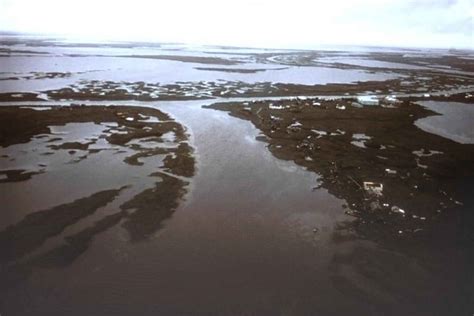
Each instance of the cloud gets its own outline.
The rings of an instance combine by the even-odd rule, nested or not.
[[[310,0],[258,0],[226,1],[204,0],[197,1],[187,0],[162,1],[148,0],[80,0],[0,0],[0,30],[62,34],[76,36],[122,40],[148,40],[269,47],[289,47],[312,48],[327,44],[452,47],[473,47],[473,21],[474,11],[470,0],[355,0],[351,1],[341,0],[320,1]]]

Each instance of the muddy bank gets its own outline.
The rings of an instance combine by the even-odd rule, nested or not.
[[[352,108],[352,100],[336,101],[302,99],[282,102],[242,103],[234,114],[243,119],[228,116],[229,111],[202,109],[201,105],[210,101],[132,103],[156,107],[165,112],[133,108],[91,108],[102,115],[93,116],[80,106],[73,106],[62,120],[54,107],[20,109],[1,122],[16,130],[7,137],[16,141],[0,149],[0,204],[2,208],[0,226],[0,283],[0,313],[7,315],[184,315],[249,315],[465,315],[473,311],[472,270],[474,262],[473,178],[464,178],[450,166],[462,156],[453,145],[422,137],[412,127],[414,120],[435,114],[424,108],[387,100],[381,109]],[[277,84],[288,78],[283,70],[279,79],[269,71],[243,75],[197,71],[191,63],[172,63],[197,75],[171,85],[158,84],[160,70],[139,66],[145,63],[167,65],[163,60],[115,58],[126,66],[121,74],[113,71],[71,80],[62,78],[1,83],[19,88],[47,101],[34,104],[99,104],[80,100],[101,100],[100,104],[114,104],[111,99],[152,101],[169,99],[316,94],[345,97],[415,92],[424,100],[433,100],[438,89],[455,90],[470,83],[468,76],[445,80],[434,71],[392,70],[335,63],[328,68],[311,60],[311,53],[289,51],[282,60],[315,67],[287,73],[297,84],[325,70],[332,83],[353,72],[339,69],[357,69],[356,82],[368,72],[385,72],[379,78],[399,78],[392,81],[313,86]],[[53,57],[59,67],[39,71],[79,71],[88,64],[77,49],[70,59],[72,70],[61,58]],[[102,50],[89,55],[94,69],[108,68],[107,59],[97,55],[112,51]],[[263,75],[269,79],[242,83],[235,79]],[[14,59],[25,75],[31,72],[26,60]],[[199,150],[199,173],[195,176],[193,145]],[[166,55],[191,53],[188,48],[173,47]],[[267,66],[246,64],[235,69],[259,69]],[[28,124],[16,128],[21,112]],[[243,62],[251,62],[259,56],[244,54]],[[347,52],[318,52],[321,57]],[[31,45],[55,46],[52,42],[36,42]],[[86,115],[91,120],[82,122],[78,117]],[[192,133],[192,144],[186,132],[186,126]],[[228,68],[216,65],[201,65],[210,68]],[[278,54],[267,50],[269,59]],[[403,74],[385,77],[386,72]],[[473,154],[464,150],[465,160]],[[85,44],[77,47],[105,47]],[[129,54],[141,54],[139,47]],[[348,54],[362,58],[368,54]],[[459,98],[470,100],[465,92]]]
[[[221,72],[240,73],[246,73],[250,74],[259,72],[263,72],[269,70],[278,70],[284,69],[286,68],[281,68],[261,69],[256,69],[236,68],[227,68],[207,67],[197,67],[194,69],[205,71],[216,71]]]
[[[167,175],[158,173],[153,176],[163,179],[155,184],[155,186],[136,195],[131,199],[122,204],[114,214],[106,215],[91,225],[71,235],[62,236],[64,241],[54,248],[43,252],[38,251],[21,263],[16,261],[39,249],[49,239],[60,236],[62,232],[72,225],[76,225],[83,219],[99,211],[100,208],[112,203],[125,188],[102,191],[81,199],[46,210],[42,210],[28,215],[21,221],[0,232],[0,244],[4,250],[0,259],[0,268],[6,268],[10,272],[21,272],[26,266],[30,268],[37,266],[47,267],[64,266],[71,263],[87,250],[94,237],[110,228],[119,224],[129,232],[131,242],[139,242],[145,240],[154,234],[161,228],[165,219],[171,217],[186,192],[186,187],[189,183]],[[0,269],[0,278],[5,280],[5,276]]]
[[[335,51],[311,51],[280,53],[266,53],[258,54],[254,57],[261,63],[275,63],[294,66],[318,66],[345,69],[357,69],[369,71],[401,71],[406,74],[412,70],[421,71],[422,74],[433,73],[453,73],[457,71],[468,73],[473,73],[473,68],[470,59],[473,56],[471,51],[439,50],[399,49],[399,51],[377,51],[373,49],[358,51],[353,51],[349,54],[345,51],[333,50]],[[366,63],[363,61],[378,61],[382,63]]]
[[[12,211],[22,205],[36,211],[27,214],[22,220],[6,227],[0,234],[0,242],[8,251],[1,256],[0,262],[9,262],[37,249],[49,238],[58,238],[65,230],[75,226],[86,217],[99,212],[101,208],[113,202],[119,193],[123,202],[116,207],[122,210],[119,220],[134,241],[143,240],[153,235],[161,226],[162,221],[171,216],[187,191],[189,182],[182,177],[190,179],[196,170],[193,149],[188,142],[188,135],[184,127],[164,113],[155,109],[123,106],[104,107],[66,107],[30,108],[0,107],[0,187],[7,194],[0,199],[6,206],[4,220],[8,223],[8,213],[17,218],[22,212]],[[37,210],[33,202],[20,203],[20,196],[25,193],[16,189],[17,183],[27,190],[38,190],[40,186],[63,191],[60,187],[62,182],[79,189],[67,193],[72,196],[111,185],[115,191],[101,191],[77,200],[47,209]],[[94,180],[94,176],[104,172],[93,169],[108,162],[118,176],[117,180],[107,175]],[[57,205],[57,201],[70,200],[67,196],[40,199],[40,204]],[[15,193],[19,196],[11,200],[7,192]],[[120,189],[116,189],[118,179],[124,186]],[[69,176],[76,174],[73,183]]]
[[[132,242],[136,242],[141,241],[152,235],[162,227],[162,222],[166,219],[170,217],[178,206],[180,201],[186,192],[185,188],[189,183],[179,179],[160,173],[154,174],[163,180],[156,183],[155,187],[146,190],[137,195],[132,199],[121,205],[120,208],[124,210],[134,210],[126,219],[122,226],[129,231]]]
[[[429,54],[416,53],[414,54],[408,54],[392,53],[391,54],[385,53],[371,53],[370,56],[376,60],[400,63],[406,63],[419,66],[424,66],[429,65],[435,68],[455,69],[461,71],[470,72],[474,72],[474,66],[471,60],[464,58],[467,57],[472,57],[472,52],[459,50],[451,50],[448,54],[440,56],[435,53]]]
[[[0,296],[5,298],[12,289],[19,289],[42,271],[68,268],[93,246],[95,240],[113,229],[125,232],[120,243],[140,243],[150,240],[164,227],[164,222],[171,217],[184,199],[195,171],[195,160],[185,127],[163,112],[149,108],[120,106],[100,107],[34,107],[28,108],[0,107],[0,202],[2,206],[2,225],[0,231]],[[0,299],[0,307],[3,311],[9,305],[4,299]]]
[[[154,136],[159,137],[168,132],[173,131],[178,139],[182,140],[186,139],[186,134],[184,128],[179,124],[175,122],[166,114],[155,109],[134,107],[119,106],[97,107],[73,106],[69,107],[49,107],[44,110],[40,107],[34,108],[0,107],[0,146],[5,147],[13,144],[29,142],[33,136],[40,134],[51,134],[50,125],[64,125],[70,123],[92,122],[99,124],[104,122],[117,124],[116,129],[122,129],[122,133],[113,133],[106,138],[112,144],[124,144],[135,138],[153,137]],[[72,147],[62,144],[61,146],[66,149]],[[150,118],[154,118],[154,121],[149,121]]]
[[[29,179],[33,176],[42,173],[42,171],[27,171],[22,169],[14,170],[16,169],[12,169],[8,170],[1,170],[0,172],[0,176],[2,176],[0,179],[0,183],[7,182],[13,182],[24,181]],[[3,158],[7,158],[9,157],[5,157]]]
[[[2,254],[0,264],[4,264],[16,258],[20,258],[26,254],[39,247],[50,237],[60,234],[66,227],[75,223],[94,212],[99,208],[112,201],[119,193],[120,189],[99,192],[88,197],[77,200],[71,203],[62,205],[46,210],[39,211],[26,216],[23,220],[16,224],[9,227],[0,233],[0,244],[4,250]]]
[[[0,93],[0,101],[4,102],[25,101],[40,101],[45,100],[39,97],[40,93],[32,93],[28,92],[30,93]]]
[[[49,79],[68,78],[72,76],[72,73],[68,72],[33,72],[26,74],[22,74],[19,76],[12,76],[8,77],[6,76],[4,75],[11,75],[11,73],[7,73],[1,74],[5,76],[5,77],[0,77],[0,81],[7,80],[36,80]]]
[[[131,58],[137,58],[161,60],[167,60],[184,62],[189,63],[209,64],[222,65],[234,65],[242,63],[231,59],[225,59],[217,57],[213,57],[191,56],[167,55],[123,55],[121,56],[116,56],[114,57]]]
[[[228,111],[230,115],[250,121],[262,132],[261,140],[267,142],[269,150],[278,158],[293,161],[320,175],[321,185],[313,189],[325,188],[332,194],[347,201],[346,213],[357,218],[355,228],[361,235],[370,235],[375,239],[396,237],[407,238],[429,232],[429,227],[444,220],[450,213],[461,207],[464,203],[457,189],[460,180],[474,176],[474,146],[461,144],[420,130],[413,124],[417,119],[436,114],[412,102],[406,100],[395,104],[387,104],[383,107],[353,107],[354,100],[327,101],[329,100],[308,100],[268,101],[244,103],[224,103],[212,104],[209,108]]]
[[[111,231],[120,233],[120,243],[143,243],[153,238],[165,225],[165,221],[171,217],[184,199],[195,171],[195,160],[185,127],[163,112],[148,108],[120,106],[98,107],[34,107],[28,108],[0,107],[0,203],[2,207],[2,220],[0,232],[0,309],[10,311],[11,304],[4,299],[10,292],[20,289],[42,273],[65,269],[75,264],[86,252],[90,251],[96,241]]]
[[[474,80],[463,77],[453,77],[436,75],[426,77],[422,80],[415,76],[399,79],[380,81],[365,81],[346,84],[335,83],[310,85],[263,82],[251,84],[240,81],[226,81],[210,82],[206,81],[192,82],[177,82],[173,84],[168,84],[137,82],[123,82],[92,80],[82,80],[72,85],[60,89],[43,91],[36,93],[0,93],[0,101],[6,102],[17,101],[65,100],[78,101],[130,100],[143,101],[165,101],[241,97],[313,96],[318,95],[348,96],[362,94],[406,94],[433,95],[443,99],[456,95],[467,100],[466,96],[473,94],[472,88]],[[470,90],[468,94],[458,92],[465,89]],[[227,69],[231,72],[241,72],[237,69]],[[254,70],[242,70],[246,72]]]

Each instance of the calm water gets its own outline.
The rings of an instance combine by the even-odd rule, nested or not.
[[[323,189],[313,190],[318,183],[318,176],[294,164],[274,158],[263,143],[255,140],[259,133],[249,122],[230,117],[226,113],[202,108],[203,101],[134,103],[158,108],[169,113],[178,121],[187,127],[197,160],[197,173],[191,180],[185,199],[150,240],[131,243],[128,232],[119,224],[97,234],[84,253],[61,265],[36,267],[20,278],[10,275],[2,277],[15,281],[1,284],[0,315],[321,315],[460,315],[474,312],[472,268],[474,264],[472,246],[461,234],[471,230],[472,219],[458,218],[446,224],[439,239],[406,247],[399,243],[387,244],[360,238],[352,230],[353,218],[345,215],[342,205],[346,202],[331,195]],[[221,48],[196,49],[168,46],[160,52],[166,54],[239,58],[245,64],[228,66],[196,64],[171,61],[88,56],[80,57],[0,57],[0,71],[24,74],[34,71],[69,71],[74,73],[71,78],[21,81],[0,81],[0,91],[28,91],[62,87],[82,79],[166,82],[222,79],[249,82],[268,81],[306,84],[390,79],[398,75],[392,74],[308,67],[292,67],[276,71],[274,64],[258,64],[250,55],[262,51],[246,50],[229,51]],[[132,183],[133,187],[122,193],[110,204],[62,233],[61,237],[89,226],[102,215],[115,213],[125,200],[153,184],[147,174],[162,161],[148,161],[145,167],[123,167],[124,152],[111,155],[106,152],[93,155],[77,164],[67,164],[70,158],[66,152],[47,159],[40,155],[45,140],[35,139],[29,144],[12,146],[3,150],[19,156],[18,160],[2,164],[2,169],[15,167],[42,168],[38,164],[47,164],[47,172],[25,182],[0,184],[0,200],[3,206],[0,216],[0,229],[21,219],[24,215],[86,196],[99,190],[115,188]],[[445,134],[472,137],[466,124],[463,131],[448,129],[460,114],[455,110],[445,110],[443,105],[423,104],[441,113],[446,121],[442,125]],[[68,126],[71,141],[100,133],[104,127],[94,124]],[[117,54],[117,49],[40,48],[53,54],[84,53]],[[197,66],[227,68],[267,68],[271,70],[254,74],[245,74],[196,70]],[[473,207],[472,178],[460,186],[466,211]],[[61,238],[52,238],[41,249],[49,249],[61,243]],[[130,54],[137,52],[125,49]]]
[[[140,81],[151,83],[169,84],[179,82],[192,82],[205,81],[216,82],[220,80],[229,81],[239,81],[247,83],[267,82],[311,85],[333,83],[349,83],[359,81],[384,80],[397,78],[401,76],[395,73],[371,73],[359,70],[335,69],[320,67],[302,67],[281,65],[275,62],[263,64],[257,61],[254,54],[259,53],[277,53],[282,51],[270,50],[230,50],[216,48],[179,46],[175,48],[166,46],[153,48],[138,47],[134,48],[86,47],[32,47],[21,45],[0,46],[4,48],[43,52],[48,54],[34,56],[23,53],[14,53],[10,56],[0,57],[0,78],[5,78],[26,75],[32,72],[70,72],[71,76],[67,78],[31,80],[2,80],[0,84],[0,92],[17,92],[40,91],[51,89],[58,89],[83,80],[106,80],[131,82]],[[235,65],[206,64],[165,60],[158,60],[139,58],[124,58],[115,56],[130,56],[133,55],[170,55],[175,56],[216,58],[239,62]],[[242,73],[218,71],[199,70],[198,67],[232,69],[266,69],[266,71],[251,73]]]
[[[462,280],[467,261],[456,257],[457,247],[451,252],[449,265],[435,256],[436,250],[426,246],[424,260],[406,254],[402,250],[384,248],[373,242],[360,239],[343,228],[353,220],[344,214],[343,203],[323,190],[311,190],[317,183],[317,176],[292,163],[275,159],[261,142],[254,140],[258,133],[249,122],[230,117],[225,113],[201,108],[201,102],[155,103],[157,108],[170,112],[177,120],[188,126],[198,159],[198,170],[185,201],[152,240],[139,243],[129,243],[126,231],[118,225],[96,236],[86,252],[68,265],[54,268],[37,268],[28,277],[9,289],[1,300],[0,310],[7,315],[183,315],[284,315],[378,315],[382,314],[443,315],[457,303],[457,310],[466,310],[466,299],[462,294],[468,280]],[[87,177],[78,177],[79,185],[88,185]],[[40,183],[30,182],[30,190],[39,189]],[[120,199],[108,207],[110,213],[117,204]],[[440,264],[445,274],[440,278]]]
[[[430,116],[416,121],[416,125],[423,130],[452,140],[464,144],[474,144],[474,130],[473,126],[474,118],[474,107],[470,104],[451,102],[425,101],[419,102],[419,104],[439,114],[440,115]]]

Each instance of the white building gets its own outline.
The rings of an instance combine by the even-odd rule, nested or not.
[[[357,102],[363,105],[370,106],[375,106],[379,105],[379,100],[374,96],[360,96],[358,97],[357,98]]]

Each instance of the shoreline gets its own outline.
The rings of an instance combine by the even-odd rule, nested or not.
[[[245,51],[204,47],[134,47],[130,44],[111,46],[25,40],[0,49],[0,91],[25,91],[0,93],[0,249],[0,314],[64,315],[71,311],[77,314],[165,314],[350,315],[438,315],[462,314],[473,310],[474,220],[474,146],[471,142],[474,84],[471,52],[447,51],[443,52],[395,50],[391,52],[299,51]]]
[[[474,156],[474,145],[464,145],[418,129],[413,122],[419,119],[438,114],[408,100],[402,101],[391,108],[375,107],[353,108],[349,100],[332,100],[309,99],[293,101],[259,101],[251,103],[216,103],[205,107],[226,112],[233,116],[250,122],[263,133],[261,140],[267,143],[269,151],[279,159],[290,160],[321,176],[321,185],[314,189],[324,188],[334,195],[347,201],[346,213],[356,218],[360,227],[358,233],[372,235],[376,239],[393,236],[404,237],[432,232],[428,229],[432,222],[441,222],[449,211],[459,209],[463,204],[456,195],[456,184],[460,177],[474,176],[474,167],[468,157]],[[380,195],[363,187],[365,182],[382,183],[383,189]],[[346,110],[336,109],[342,105]],[[313,105],[317,100],[320,105]]]

